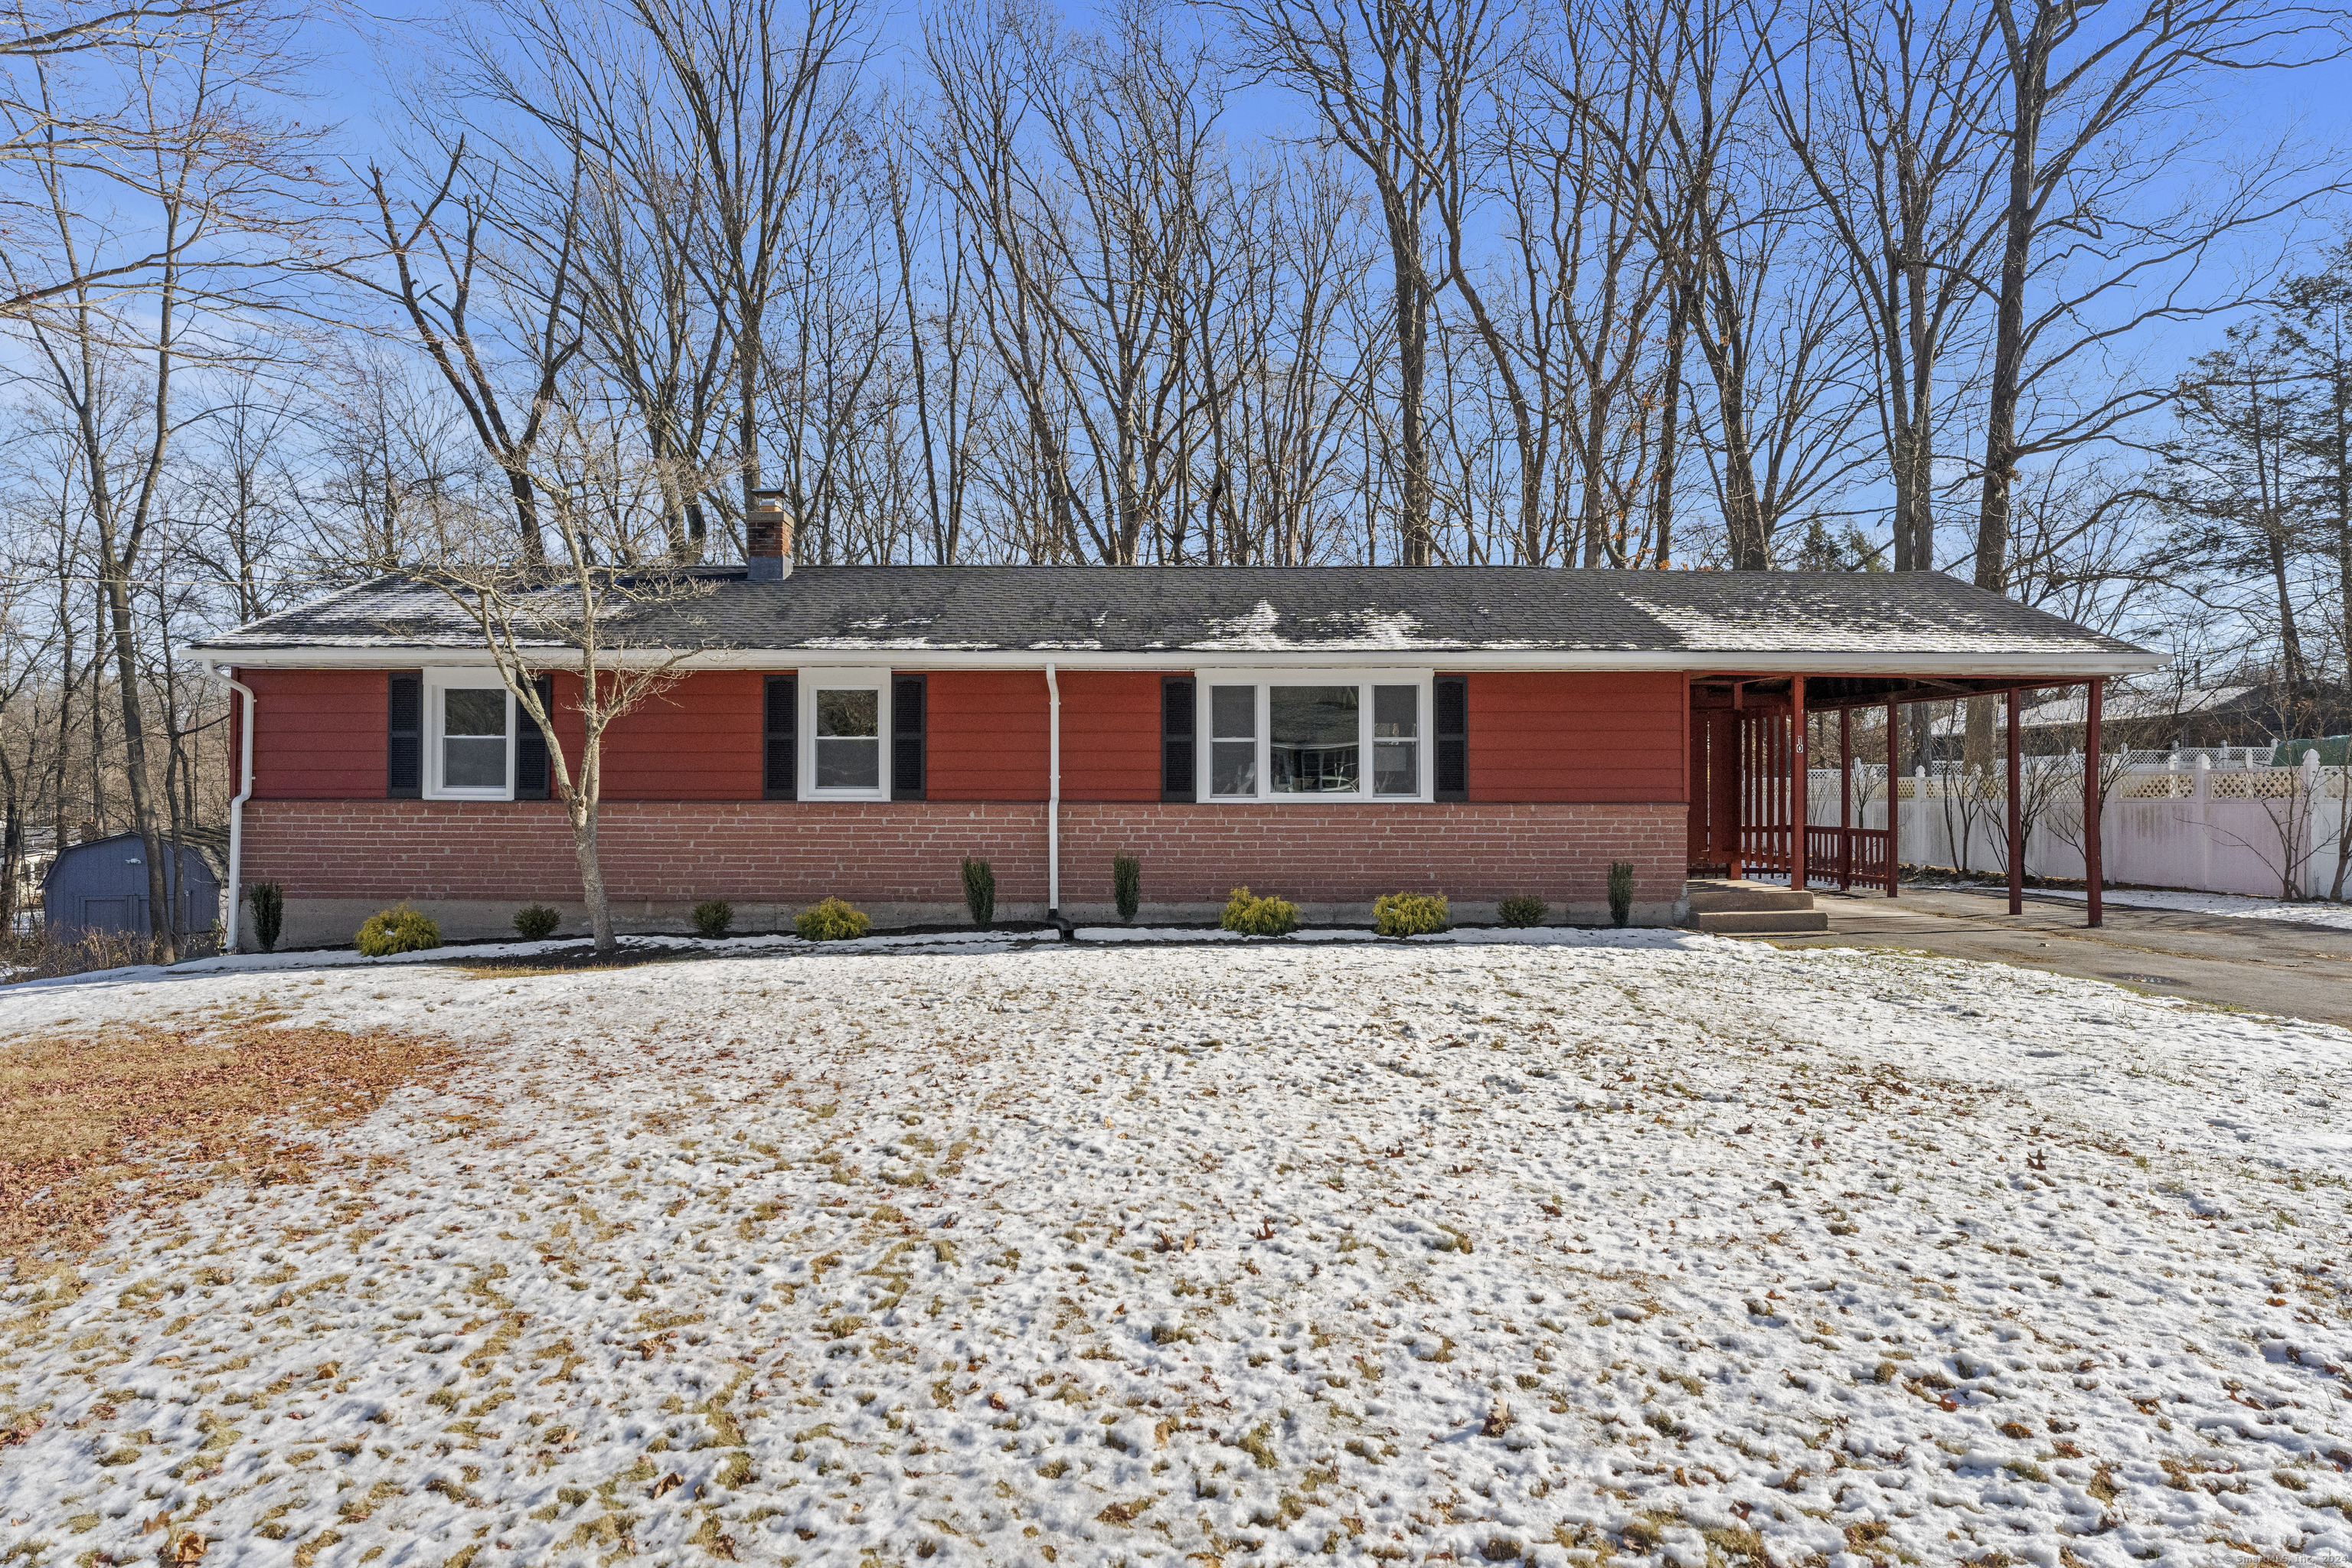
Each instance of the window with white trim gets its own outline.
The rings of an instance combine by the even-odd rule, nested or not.
[[[1430,710],[1431,675],[1427,670],[1318,670],[1310,671],[1202,671],[1197,679],[1207,688],[1209,727],[1199,797],[1204,800],[1324,801],[1426,800],[1431,796],[1423,740]]]
[[[890,732],[890,671],[886,668],[803,668],[798,674],[801,732],[809,739],[802,750],[802,799],[887,800],[890,795],[886,738]]]
[[[427,670],[425,681],[428,738],[425,795],[434,799],[510,800],[514,767],[515,705],[510,692],[495,670]]]

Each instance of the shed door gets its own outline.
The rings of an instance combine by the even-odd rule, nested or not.
[[[145,898],[127,896],[87,897],[80,900],[80,924],[83,929],[109,932],[134,932],[145,930],[148,925]]]

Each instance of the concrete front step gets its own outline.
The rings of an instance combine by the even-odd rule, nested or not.
[[[1809,911],[1814,908],[1813,893],[1761,884],[1742,882],[1691,883],[1688,893],[1689,906],[1693,914],[1775,911]]]
[[[1699,931],[1717,934],[1792,934],[1820,932],[1829,930],[1829,914],[1815,909],[1778,909],[1717,910],[1694,913],[1691,923]]]

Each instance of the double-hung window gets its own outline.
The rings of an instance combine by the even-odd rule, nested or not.
[[[885,739],[890,732],[891,678],[887,668],[802,668],[798,677],[801,733],[809,741],[802,749],[802,798],[886,800],[891,796]]]
[[[1199,798],[1205,800],[1326,801],[1427,800],[1431,789],[1424,742],[1431,711],[1431,676],[1427,670],[1202,671],[1197,679],[1206,689],[1210,728]]]
[[[515,704],[502,679],[494,672],[468,670],[428,670],[425,675],[427,795],[436,798],[510,800],[514,770]]]

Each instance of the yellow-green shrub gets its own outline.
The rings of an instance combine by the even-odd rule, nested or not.
[[[795,931],[803,941],[821,942],[864,937],[871,931],[870,918],[844,900],[835,897],[828,897],[798,916],[795,921]]]
[[[363,955],[377,957],[435,948],[443,944],[436,922],[413,909],[404,905],[375,912],[364,921],[355,936],[355,945]]]
[[[1246,886],[1232,889],[1220,921],[1221,928],[1248,935],[1269,936],[1287,935],[1296,930],[1299,921],[1297,905],[1276,896],[1255,897]]]
[[[1403,937],[1444,931],[1448,923],[1448,904],[1444,895],[1401,892],[1377,897],[1373,908],[1377,932],[1384,936]]]

